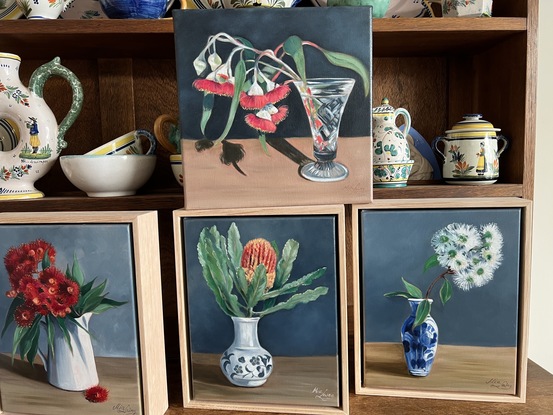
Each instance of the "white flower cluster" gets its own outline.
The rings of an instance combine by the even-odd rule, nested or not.
[[[483,225],[479,229],[474,226],[460,223],[452,223],[435,233],[431,240],[431,244],[437,255],[438,262],[452,272],[452,279],[455,285],[461,289],[467,291],[472,288],[483,286],[493,279],[495,270],[500,266],[503,258],[502,250],[503,244],[503,237],[497,225],[493,223]]]

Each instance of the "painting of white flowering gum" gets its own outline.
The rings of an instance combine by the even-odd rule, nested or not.
[[[360,216],[364,235],[362,251],[362,268],[364,312],[364,384],[371,388],[395,388],[437,392],[487,393],[494,396],[516,394],[516,370],[519,322],[519,289],[521,225],[520,209],[435,209],[415,211],[363,211]],[[414,383],[423,376],[424,383]]]

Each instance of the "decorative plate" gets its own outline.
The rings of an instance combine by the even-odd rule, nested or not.
[[[384,17],[388,18],[409,17],[434,17],[433,13],[428,0],[391,0],[387,11]],[[323,7],[327,6],[327,0],[310,0],[314,5]]]
[[[0,20],[8,20],[17,19],[21,17],[23,13],[14,0],[0,0]]]

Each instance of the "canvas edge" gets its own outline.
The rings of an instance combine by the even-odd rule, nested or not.
[[[349,413],[348,337],[347,328],[347,267],[346,263],[345,210],[344,205],[322,205],[320,206],[264,207],[256,208],[209,209],[193,210],[180,209],[173,212],[175,245],[175,254],[177,282],[177,290],[180,339],[182,383],[183,395],[183,407],[188,408],[250,411],[257,412],[273,412],[316,415],[337,414],[345,415]],[[336,408],[326,408],[322,407],[267,404],[252,405],[248,404],[195,400],[192,395],[192,386],[189,378],[190,368],[187,328],[184,279],[185,275],[182,257],[182,232],[181,227],[182,219],[188,217],[223,216],[236,217],[245,216],[308,215],[327,214],[337,216],[337,236],[338,249],[337,256],[339,293],[337,297],[339,308],[340,358],[341,394],[340,400],[341,406]]]
[[[141,391],[145,415],[157,415],[165,412],[168,407],[168,400],[164,342],[162,305],[161,296],[160,262],[156,211],[110,211],[96,212],[6,212],[0,213],[0,224],[88,224],[125,223],[130,225],[132,230],[134,256],[133,261],[137,278],[135,282],[139,331],[141,371]],[[162,323],[150,327],[144,322],[147,314],[150,321],[152,317],[160,318]],[[144,295],[147,289],[151,289],[153,294],[146,302]],[[148,313],[141,309],[145,306],[148,308]],[[0,414],[8,414],[0,408]],[[148,240],[141,243],[141,239]],[[161,335],[154,336],[161,331]],[[150,353],[153,348],[156,352]]]
[[[505,198],[456,198],[376,200],[368,204],[352,205],[351,219],[354,226],[352,230],[355,244],[352,250],[354,259],[353,263],[354,287],[354,312],[357,317],[354,326],[354,367],[355,393],[359,395],[365,395],[471,401],[514,403],[526,403],[528,357],[529,309],[531,269],[532,218],[533,202],[527,199],[512,197]],[[361,283],[359,243],[359,227],[358,218],[361,210],[387,209],[449,209],[472,208],[521,208],[521,227],[519,285],[519,328],[517,350],[516,375],[516,384],[515,393],[511,395],[497,395],[461,392],[445,392],[374,388],[363,386],[363,358],[360,344],[362,333],[362,320],[360,281]]]

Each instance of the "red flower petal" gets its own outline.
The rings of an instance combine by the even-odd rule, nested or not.
[[[245,116],[245,120],[248,125],[253,128],[260,131],[267,133],[274,133],[276,130],[276,125],[272,121],[264,119],[257,117],[255,114],[251,113]]]
[[[101,386],[97,385],[90,388],[86,390],[84,394],[86,399],[90,402],[95,403],[101,403],[107,401],[109,392],[107,389]]]
[[[278,124],[286,118],[288,114],[288,106],[284,105],[279,107],[278,108],[278,112],[272,115],[271,114],[271,119],[274,124],[276,125]]]
[[[200,91],[224,96],[228,96],[232,97],[234,93],[234,85],[229,82],[220,83],[215,81],[204,79],[198,79],[193,82],[193,87]]]
[[[278,102],[287,97],[290,92],[290,87],[287,85],[281,85],[268,92],[267,91],[266,97],[269,102],[274,104]]]
[[[268,104],[267,95],[249,95],[245,92],[241,92],[240,99],[240,103],[242,107],[247,110],[256,110],[261,109]]]

